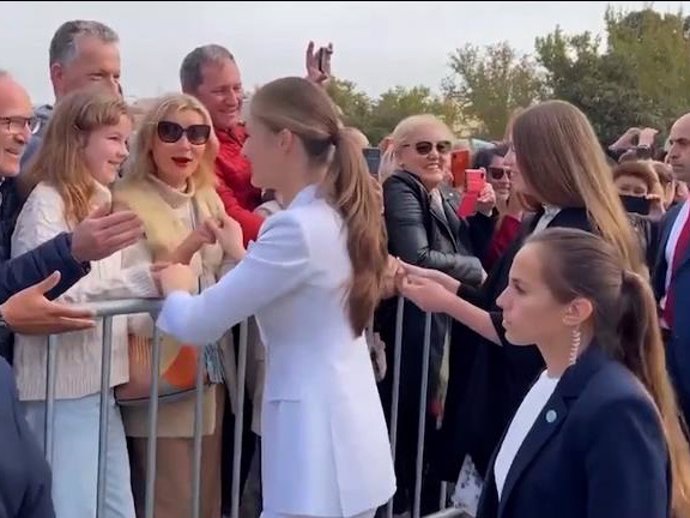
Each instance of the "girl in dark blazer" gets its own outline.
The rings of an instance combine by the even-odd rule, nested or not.
[[[690,456],[678,416],[678,410],[667,372],[653,294],[647,280],[628,269],[612,246],[593,234],[577,230],[553,229],[531,237],[514,258],[508,286],[497,301],[502,311],[506,339],[517,346],[535,344],[546,366],[521,403],[490,461],[477,518],[612,518],[690,517]],[[436,284],[437,295],[424,288],[424,298],[451,296]]]
[[[516,347],[504,336],[501,311],[495,301],[508,284],[509,272],[516,254],[525,239],[548,228],[574,228],[596,233],[616,249],[630,270],[641,273],[646,271],[640,246],[616,192],[608,166],[593,129],[585,115],[573,105],[560,101],[549,101],[534,106],[521,113],[514,121],[509,151],[503,164],[513,170],[512,183],[516,190],[531,197],[537,203],[536,214],[525,220],[516,240],[495,266],[479,289],[439,273],[406,266],[408,272],[428,278],[445,286],[455,295],[442,311],[451,315],[459,323],[453,328],[449,362],[451,372],[457,368],[458,358],[468,343],[466,328],[475,332],[474,343],[478,343],[468,382],[454,386],[454,378],[450,377],[447,401],[442,430],[440,466],[447,480],[455,481],[464,458],[470,456],[481,476],[485,475],[490,457],[510,419],[544,365],[536,346]]]

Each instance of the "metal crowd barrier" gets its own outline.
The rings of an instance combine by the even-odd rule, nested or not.
[[[103,518],[104,512],[107,464],[109,401],[113,317],[147,313],[155,319],[162,306],[161,300],[120,300],[88,304],[88,308],[93,310],[96,317],[103,320],[103,353],[101,377],[99,438],[97,488],[97,509],[96,518]],[[145,496],[145,518],[154,518],[156,467],[156,442],[159,399],[153,396],[158,393],[161,344],[159,332],[155,329],[153,339],[151,373],[152,384],[149,402]],[[240,336],[237,363],[237,405],[235,417],[231,496],[232,501],[231,518],[239,518],[240,500],[240,474],[243,430],[248,331],[248,324],[245,320],[240,326]],[[420,518],[427,400],[431,343],[431,313],[426,315],[423,349],[422,374],[420,393],[415,482],[412,518]],[[196,377],[193,454],[192,493],[192,518],[199,518],[200,511],[204,370],[204,362],[199,361]],[[393,371],[391,420],[389,433],[393,459],[396,454],[399,408],[403,320],[405,300],[399,296],[397,305]],[[55,422],[56,344],[55,335],[47,337],[48,347],[44,449],[48,463],[53,464]],[[440,518],[454,518],[462,514],[457,508],[446,508],[446,483],[441,488],[441,510],[427,517]],[[386,518],[393,518],[393,498],[386,505]]]

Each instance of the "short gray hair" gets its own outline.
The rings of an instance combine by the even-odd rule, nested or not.
[[[195,48],[183,60],[180,69],[180,79],[182,91],[186,93],[194,93],[203,82],[202,67],[209,63],[217,63],[224,60],[229,60],[234,62],[234,57],[231,52],[221,45],[213,44],[209,44]]]
[[[104,43],[119,43],[119,38],[116,32],[105,24],[96,21],[86,20],[72,20],[61,25],[55,33],[50,43],[49,56],[49,62],[51,66],[56,63],[65,64],[74,58],[76,54],[76,38],[83,35],[92,36],[97,38]]]

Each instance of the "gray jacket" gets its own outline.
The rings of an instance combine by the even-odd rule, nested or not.
[[[35,115],[39,120],[40,122],[37,129],[33,134],[22,157],[20,175],[26,171],[31,160],[35,155],[43,141],[43,135],[54,110],[52,105],[42,105],[35,109]]]

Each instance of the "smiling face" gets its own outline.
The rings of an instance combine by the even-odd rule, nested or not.
[[[152,153],[159,179],[175,189],[182,189],[186,187],[188,179],[198,170],[208,144],[211,129],[201,113],[193,109],[185,109],[169,113],[159,122],[152,146]]]
[[[235,61],[230,59],[223,59],[216,62],[210,62],[203,65],[201,71],[203,80],[194,94],[204,105],[209,112],[216,128],[220,130],[227,130],[240,123],[244,95],[240,71]]]
[[[33,115],[31,103],[27,92],[17,83],[7,75],[0,77],[0,177],[18,175],[20,168],[20,161],[31,134],[29,122]]]
[[[402,168],[417,176],[429,191],[439,186],[444,179],[445,171],[450,170],[450,159],[452,148],[452,136],[443,124],[435,122],[421,122],[408,132],[404,140],[400,144],[397,150],[398,162]]]
[[[493,187],[497,197],[506,200],[509,198],[511,190],[511,179],[512,171],[505,167],[503,157],[496,155],[492,159],[487,172],[487,180]]]
[[[101,127],[92,131],[88,137],[86,145],[83,151],[83,157],[85,165],[95,180],[105,186],[112,184],[118,176],[121,167],[128,154],[127,141],[132,131],[132,126],[130,118],[122,114],[118,124]]]

